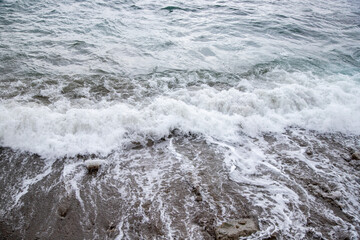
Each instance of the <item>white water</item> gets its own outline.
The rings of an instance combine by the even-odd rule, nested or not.
[[[143,221],[163,227],[164,239],[186,238],[201,239],[204,231],[192,220],[194,213],[208,213],[205,217],[214,218],[217,225],[231,217],[238,217],[242,209],[238,195],[246,199],[252,214],[259,220],[260,231],[252,236],[253,240],[267,238],[274,234],[280,239],[305,239],[316,237],[334,239],[346,236],[352,239],[359,239],[359,176],[355,161],[351,162],[348,148],[358,149],[360,129],[359,3],[351,0],[322,1],[275,1],[252,0],[243,2],[203,1],[176,2],[162,1],[130,1],[112,2],[99,0],[90,2],[68,0],[61,3],[50,1],[0,1],[0,146],[12,149],[1,149],[3,171],[0,178],[0,189],[4,195],[0,222],[24,220],[18,227],[23,233],[37,224],[31,219],[26,222],[21,210],[33,213],[38,209],[33,197],[50,194],[54,188],[70,200],[73,193],[80,206],[78,210],[81,231],[88,232],[87,225],[103,216],[99,206],[123,208],[119,215],[104,214],[117,220],[118,239],[129,237],[133,225],[129,218],[143,216]],[[85,165],[102,162],[98,176],[89,176]],[[201,187],[203,201],[195,203],[190,189],[196,185]],[[53,204],[49,218],[57,220],[57,201],[46,196],[46,202]],[[146,213],[142,206],[150,201],[153,205],[152,213]],[[95,226],[94,237],[103,238],[101,226]],[[149,237],[145,231],[138,225],[139,238]],[[33,204],[35,210],[21,208]],[[234,189],[224,187],[230,181]]]
[[[53,157],[72,156],[79,154],[99,153],[104,155],[121,148],[130,141],[144,142],[148,138],[159,139],[168,135],[175,127],[185,133],[190,132],[212,137],[224,141],[237,142],[242,134],[254,136],[263,132],[282,132],[286,127],[293,126],[326,132],[360,133],[360,99],[358,95],[360,88],[359,83],[340,75],[332,82],[322,80],[309,74],[294,73],[290,74],[280,71],[269,74],[275,80],[268,84],[255,86],[256,82],[244,79],[235,87],[219,90],[203,85],[203,86],[170,91],[162,96],[157,96],[147,102],[137,103],[108,102],[104,101],[98,102],[85,101],[73,103],[67,100],[60,100],[48,106],[44,106],[34,103],[20,103],[10,100],[3,100],[0,105],[0,141],[2,145],[39,154],[45,157]]]

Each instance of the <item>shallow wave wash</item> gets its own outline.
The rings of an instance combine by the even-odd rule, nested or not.
[[[277,2],[268,0],[230,1],[60,1],[2,0],[0,7],[0,238],[12,239],[219,239],[219,226],[234,219],[251,218],[259,228],[245,239],[360,239],[360,164],[357,155],[360,150],[360,46],[360,6],[357,1],[347,0],[326,1],[290,0]]]

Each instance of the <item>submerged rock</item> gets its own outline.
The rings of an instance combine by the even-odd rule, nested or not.
[[[203,200],[202,197],[200,190],[200,187],[198,186],[194,187],[196,186],[193,186],[192,191],[196,196],[195,199],[195,201],[200,202]]]
[[[197,196],[195,199],[195,201],[200,202],[202,201],[202,196]]]
[[[96,174],[100,168],[101,166],[105,161],[101,160],[87,160],[86,162],[85,160],[85,165],[87,169],[89,174]]]
[[[254,233],[260,229],[253,219],[249,218],[243,218],[241,219],[228,221],[217,227],[216,228],[215,232],[217,240],[223,240],[238,239],[239,237],[243,237],[248,236]]]
[[[65,218],[70,208],[69,205],[63,204],[59,206],[58,209],[58,214],[61,218]]]
[[[356,152],[352,153],[351,159],[352,158],[354,160],[360,160],[360,152]]]
[[[198,186],[195,187],[195,185],[192,189],[192,192],[197,196],[201,196],[200,187]]]
[[[307,148],[305,152],[308,156],[314,155],[313,154],[313,152],[311,148]]]

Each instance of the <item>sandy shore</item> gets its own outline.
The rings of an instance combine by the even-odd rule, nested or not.
[[[75,158],[53,159],[44,159],[37,155],[15,152],[8,148],[1,148],[0,159],[0,189],[1,195],[0,206],[0,231],[1,239],[116,239],[210,239],[215,239],[215,228],[228,220],[248,217],[253,219],[260,225],[260,231],[252,236],[258,239],[282,239],[287,237],[280,226],[271,228],[273,222],[265,217],[277,205],[257,206],[248,195],[249,189],[253,189],[254,195],[263,193],[265,198],[272,198],[271,194],[267,196],[266,189],[234,181],[224,160],[224,154],[207,141],[195,136],[175,135],[157,142],[149,141],[147,145],[134,143],[121,152],[100,159],[99,169],[89,171],[85,161],[91,159],[99,159],[99,156],[79,156]],[[352,226],[354,230],[360,232],[359,220],[354,216],[351,207],[344,206],[345,201],[338,186],[328,181],[326,171],[340,174],[349,171],[356,178],[347,180],[360,189],[360,161],[351,159],[351,155],[359,145],[360,136],[347,136],[340,134],[322,134],[300,130],[295,133],[290,129],[281,135],[266,134],[260,139],[253,139],[254,143],[261,141],[267,144],[264,152],[275,157],[287,177],[295,181],[297,185],[289,186],[299,197],[300,204],[294,204],[293,208],[307,216],[305,239],[345,239],[351,237],[351,231],[346,230]],[[300,161],[297,155],[289,155],[289,152],[300,152],[303,157],[319,163],[326,161],[327,165],[317,167],[326,173],[315,173],[304,161]],[[177,155],[168,153],[169,149],[176,150]],[[326,210],[316,209],[312,202]],[[288,142],[278,140],[286,137]],[[282,183],[283,175],[278,177]]]

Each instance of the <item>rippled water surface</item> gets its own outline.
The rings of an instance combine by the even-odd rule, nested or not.
[[[11,239],[214,239],[216,226],[232,219],[251,216],[258,224],[260,230],[246,239],[360,239],[360,162],[350,157],[360,148],[360,3],[354,0],[312,1],[283,0],[211,1],[0,1],[0,236]],[[102,164],[98,172],[90,174],[86,167],[90,160]]]

